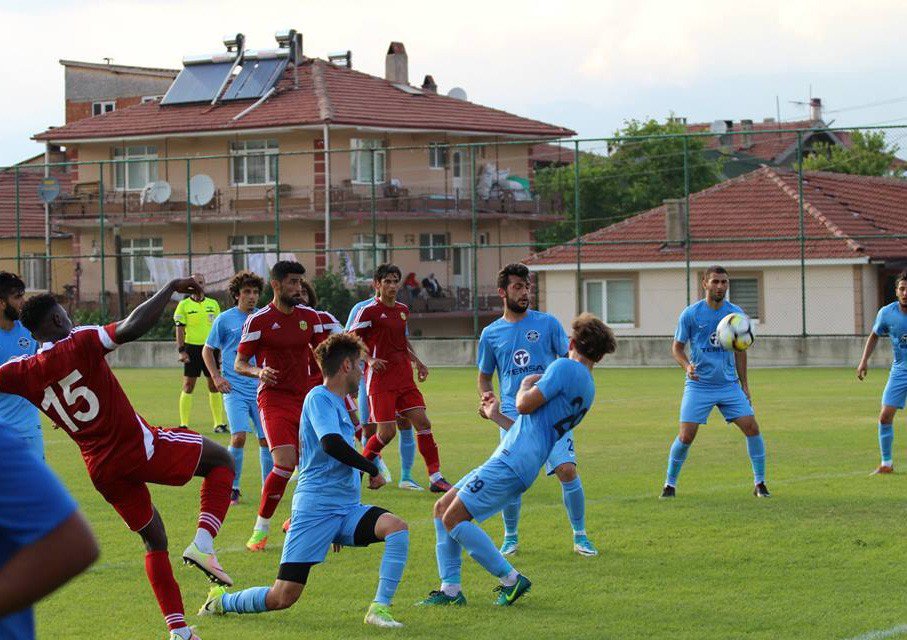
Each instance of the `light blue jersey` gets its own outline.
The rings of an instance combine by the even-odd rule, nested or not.
[[[25,438],[30,438],[40,434],[40,419],[38,409],[24,398],[16,395],[0,393],[0,430],[16,434]],[[14,326],[10,331],[0,330],[0,363],[6,362],[12,358],[27,355],[34,355],[37,351],[38,345],[29,332],[19,321],[15,321]]]
[[[878,313],[872,329],[873,333],[881,337],[889,337],[892,346],[893,358],[892,369],[907,371],[907,313],[901,312],[898,300],[881,308]]]
[[[549,314],[528,309],[524,318],[517,322],[509,322],[501,317],[482,330],[478,348],[478,366],[481,373],[490,375],[497,370],[501,397],[501,412],[511,418],[516,419],[515,399],[522,379],[531,374],[542,374],[558,357],[567,356],[569,340],[559,321]]]
[[[336,395],[323,385],[318,385],[305,396],[300,423],[301,454],[299,464],[299,479],[294,493],[292,510],[306,513],[329,513],[334,511],[347,512],[351,506],[360,505],[361,491],[360,472],[325,453],[321,446],[321,438],[328,434],[340,434],[350,447],[354,447],[354,428],[343,398]]]
[[[258,381],[254,378],[241,375],[235,371],[234,365],[244,324],[251,314],[246,314],[237,307],[233,307],[217,316],[214,321],[205,343],[209,347],[221,350],[221,371],[223,376],[230,384],[232,389],[231,393],[237,393],[245,397],[255,398],[258,385]],[[253,356],[249,363],[255,364]],[[254,309],[251,313],[255,313],[259,309]]]
[[[744,313],[741,308],[725,300],[718,310],[713,310],[704,299],[686,308],[680,315],[674,341],[690,344],[690,361],[695,365],[700,384],[713,385],[723,385],[736,382],[738,378],[733,353],[722,348],[718,342],[716,331],[718,323],[729,313]]]

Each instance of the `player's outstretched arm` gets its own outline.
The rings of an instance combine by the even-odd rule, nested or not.
[[[174,293],[193,293],[202,290],[193,278],[183,278],[171,281],[157,292],[150,298],[137,307],[127,318],[117,323],[116,328],[115,339],[118,344],[122,344],[133,341],[141,337],[156,325],[168,303]]]
[[[867,339],[862,356],[857,368],[857,376],[859,380],[863,380],[866,376],[868,371],[868,362],[877,344],[879,337],[876,333],[871,332]]]
[[[328,433],[319,440],[323,451],[340,462],[346,465],[362,471],[372,477],[379,475],[379,470],[375,464],[360,454],[345,441],[340,433]]]
[[[535,384],[542,376],[538,374],[533,374],[523,378],[516,396],[516,405],[517,411],[521,414],[530,414],[540,407],[547,401],[542,392]]]

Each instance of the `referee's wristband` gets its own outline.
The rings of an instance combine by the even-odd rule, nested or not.
[[[178,352],[181,353],[183,353],[187,352],[187,347],[184,345],[180,345],[178,348]]]

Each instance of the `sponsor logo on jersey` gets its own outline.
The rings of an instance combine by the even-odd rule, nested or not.
[[[526,334],[526,339],[530,342],[536,342],[539,340],[540,336],[539,332],[536,330],[529,330]]]
[[[530,364],[531,357],[528,351],[524,349],[519,349],[513,353],[512,359],[514,363],[517,367],[525,367]]]
[[[703,349],[704,352],[716,352],[724,350],[719,343],[717,331],[713,331],[709,337],[709,344],[710,346]]]
[[[18,339],[18,345],[23,349],[27,349],[30,345],[31,341],[26,337],[23,336]]]
[[[902,334],[899,339],[899,347],[902,348],[907,348],[907,334]]]
[[[380,317],[382,319],[386,319],[387,317],[385,313],[382,313]]]
[[[273,323],[271,328],[272,330],[279,329],[280,327],[280,325],[276,322],[274,323]]]
[[[307,321],[303,320],[299,321],[299,326],[301,330],[305,331],[309,328],[308,327]]]

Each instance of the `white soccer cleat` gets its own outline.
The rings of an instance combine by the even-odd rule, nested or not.
[[[409,478],[404,478],[398,483],[398,487],[401,489],[413,491],[422,491],[425,489],[413,480]]]
[[[211,582],[226,586],[233,586],[233,581],[220,565],[214,553],[202,553],[194,542],[192,542],[185,550],[182,555],[183,560],[186,565],[193,565],[203,572]]]
[[[399,628],[405,626],[393,618],[387,605],[380,604],[376,602],[372,602],[366,615],[364,621],[366,624],[370,624],[384,628]]]

